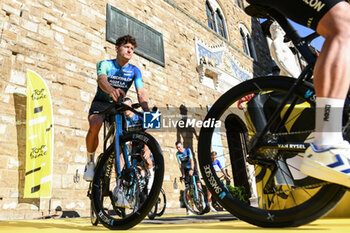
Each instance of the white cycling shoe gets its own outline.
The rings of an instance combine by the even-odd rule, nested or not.
[[[210,211],[216,213],[218,212],[211,204],[210,207]]]
[[[312,144],[308,147],[305,153],[301,167],[301,172],[307,175],[315,178],[333,183],[339,184],[350,188],[350,146],[348,142],[344,141],[339,145],[326,149],[319,150]]]
[[[85,167],[83,178],[86,181],[91,182],[93,181],[94,173],[95,166],[94,162],[91,162],[91,161],[87,163]]]
[[[113,191],[113,195],[116,202],[116,204],[118,207],[125,208],[130,208],[129,202],[127,200],[123,194],[123,192],[117,187],[115,187]]]
[[[188,216],[193,215],[195,214],[193,213],[192,212],[188,210],[186,213]]]

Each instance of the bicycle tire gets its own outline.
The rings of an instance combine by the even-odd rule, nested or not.
[[[93,202],[91,200],[90,203],[90,220],[92,225],[97,226],[99,222],[94,210],[93,206]]]
[[[148,218],[151,220],[154,220],[157,215],[158,203],[158,199],[155,204],[152,208],[148,214]]]
[[[195,201],[193,196],[194,194],[194,189],[190,187],[186,187],[183,193],[183,196],[184,202],[187,208],[188,209],[193,213],[197,215],[202,215],[208,212],[209,206],[207,198],[205,194],[201,189],[197,187],[199,198],[200,196],[200,203],[199,203]],[[189,191],[190,199],[192,200],[188,200],[187,194]],[[203,201],[205,205],[203,208]],[[195,209],[194,210],[194,205],[197,208]]]
[[[307,193],[310,192],[308,199],[296,204],[290,208],[281,206],[279,210],[268,209],[264,206],[260,207],[251,203],[246,203],[234,196],[226,189],[217,176],[210,157],[212,138],[214,132],[214,128],[207,128],[201,127],[198,145],[198,156],[201,172],[208,188],[213,195],[225,209],[238,218],[249,223],[262,227],[286,227],[299,226],[315,220],[329,212],[341,199],[345,193],[344,187],[334,184],[326,184],[316,188],[304,191]],[[206,116],[205,120],[212,119],[218,120],[232,113],[232,116],[238,117],[243,126],[247,127],[247,122],[241,119],[245,118],[235,114],[234,104],[243,97],[265,91],[265,92],[274,91],[285,93],[295,84],[295,79],[289,77],[279,76],[271,76],[255,78],[244,82],[232,88],[222,95],[214,104]],[[313,84],[304,82],[297,87],[293,95],[300,99],[309,103],[311,107],[314,106],[315,98]],[[235,148],[237,153],[240,153],[246,156],[245,151],[247,142],[251,137],[245,136],[250,128],[246,128],[245,135],[232,132],[226,131],[226,137],[229,142],[234,137],[241,137],[240,145]],[[245,160],[240,160],[243,164],[245,171],[248,165]],[[261,197],[270,197],[265,192]],[[294,189],[288,195],[294,196]],[[306,181],[314,178],[305,177]],[[280,196],[277,196],[275,200],[279,201]],[[232,133],[229,138],[227,133]],[[313,189],[316,193],[310,193]]]
[[[156,209],[157,209],[156,216],[160,217],[161,216],[164,214],[166,207],[166,197],[164,189],[162,188],[159,196],[163,196],[158,198],[160,198],[160,199],[158,203],[158,205]],[[162,199],[163,198],[163,201],[162,203]]]
[[[114,144],[113,144],[107,148],[96,168],[92,188],[92,198],[93,202],[99,222],[103,224],[106,227],[113,230],[125,230],[134,226],[143,220],[153,206],[157,199],[162,185],[164,173],[164,162],[161,149],[157,141],[149,134],[142,132],[128,132],[120,137],[120,144],[123,145],[128,142],[134,141],[144,143],[150,150],[153,157],[154,180],[146,200],[135,209],[127,213],[128,208],[124,208],[125,214],[115,214],[119,211],[115,207],[115,203],[109,204],[113,206],[112,213],[104,208],[100,193],[107,193],[102,195],[110,196],[113,195],[111,189],[114,187],[109,187],[109,185],[102,185],[108,190],[100,190],[102,186],[100,181],[113,180],[113,177],[107,177],[106,171],[114,169],[114,162],[115,158],[114,153]],[[114,199],[110,197],[111,203]]]
[[[166,207],[166,197],[165,192],[163,188],[161,188],[161,191],[159,196],[154,206],[148,214],[148,218],[151,220],[154,220],[156,216],[160,217],[161,216],[164,214]]]

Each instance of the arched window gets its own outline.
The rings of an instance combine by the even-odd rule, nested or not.
[[[217,11],[216,14],[217,30],[218,34],[225,38],[226,38],[226,35],[225,30],[223,17],[221,16],[219,11]]]
[[[215,31],[216,30],[215,28],[214,13],[210,6],[208,2],[207,1],[205,5],[206,7],[206,11],[208,24],[209,28],[210,28]]]
[[[239,25],[242,42],[243,50],[244,53],[251,57],[255,60],[257,60],[257,58],[254,44],[248,31],[243,25]]]
[[[208,24],[209,28],[210,28],[223,37],[227,39],[228,39],[228,35],[227,32],[225,19],[222,11],[219,4],[214,0],[207,0],[205,4],[207,19]]]

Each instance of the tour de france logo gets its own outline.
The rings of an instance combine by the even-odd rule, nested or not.
[[[32,95],[31,96],[32,100],[35,101],[42,99],[45,99],[47,94],[46,90],[43,88],[41,89],[36,89],[34,90]]]
[[[161,114],[158,109],[156,112],[144,112],[143,115],[143,128],[146,129],[160,129],[161,127]]]

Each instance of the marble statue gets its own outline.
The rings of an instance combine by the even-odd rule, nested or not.
[[[271,55],[277,65],[281,70],[280,74],[282,75],[291,76],[296,78],[301,74],[301,69],[297,60],[295,56],[289,47],[288,44],[284,42],[285,33],[282,29],[277,22],[273,22],[270,27],[271,38],[267,38],[268,44],[270,49]]]

